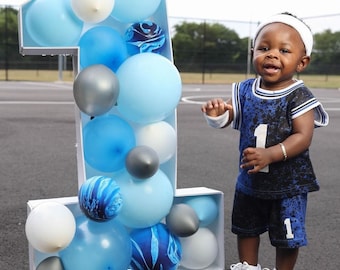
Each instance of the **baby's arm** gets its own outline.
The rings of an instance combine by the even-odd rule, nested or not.
[[[313,109],[294,119],[293,120],[293,132],[287,139],[282,142],[286,150],[287,158],[290,158],[298,155],[307,149],[308,149],[311,144],[314,130],[314,111]]]
[[[298,155],[307,149],[308,149],[312,141],[313,134],[314,128],[314,114],[313,110],[311,110],[298,117],[293,120],[293,133],[282,142],[276,145],[266,148],[246,148],[243,152],[243,156],[241,168],[255,167],[247,172],[249,173],[257,173],[263,168],[272,163],[288,159]]]
[[[204,104],[202,105],[201,110],[203,112],[206,119],[209,125],[216,128],[222,128],[228,126],[231,122],[233,118],[233,108],[231,104],[231,99],[226,102],[224,101],[220,98],[215,98],[217,99],[212,99],[208,101]]]

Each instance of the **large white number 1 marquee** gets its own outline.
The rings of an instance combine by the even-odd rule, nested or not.
[[[29,244],[30,270],[61,270],[190,269],[224,269],[223,193],[204,187],[177,189],[177,147],[176,108],[180,100],[182,84],[179,73],[173,63],[171,42],[165,0],[31,0],[21,7],[19,14],[20,52],[24,55],[72,55],[74,71],[73,91],[77,134],[77,167],[79,192],[73,197],[46,199],[36,198],[28,202],[28,215],[25,229]]]

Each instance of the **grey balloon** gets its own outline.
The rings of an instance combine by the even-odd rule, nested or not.
[[[52,256],[47,258],[40,263],[36,269],[37,270],[64,270],[64,268],[62,262],[60,258],[56,256]]]
[[[144,179],[152,177],[157,171],[159,167],[159,158],[157,152],[150,147],[146,146],[137,146],[128,152],[125,164],[128,172],[134,177],[140,179]]]
[[[190,206],[183,203],[173,205],[169,213],[166,217],[166,224],[171,232],[176,235],[180,237],[187,237],[193,235],[199,228],[199,219],[194,209]]]
[[[90,116],[98,116],[103,114],[109,111],[116,103],[118,98],[119,92],[119,83],[118,79],[113,71],[104,65],[100,64],[96,64],[88,67],[79,72],[74,81],[73,86],[73,93],[75,102],[80,110],[81,111]]]

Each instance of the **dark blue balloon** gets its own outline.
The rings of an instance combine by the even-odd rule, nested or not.
[[[117,216],[122,207],[123,200],[120,192],[120,188],[113,179],[108,177],[102,176],[94,176],[84,182],[80,188],[78,196],[79,200],[79,205],[84,214],[88,217],[97,221],[105,221],[113,218]]]
[[[182,250],[179,238],[170,232],[166,225],[159,223],[154,226],[140,229],[136,229],[131,232],[130,235],[132,243],[132,258],[130,266],[134,270],[143,270],[147,269],[152,270],[173,270],[177,268],[182,256]]]
[[[134,54],[148,52],[160,53],[163,46],[165,45],[166,37],[162,28],[155,23],[150,21],[144,21],[142,22],[136,23],[132,25],[126,30],[125,35],[125,39],[127,43],[128,52],[133,55]]]

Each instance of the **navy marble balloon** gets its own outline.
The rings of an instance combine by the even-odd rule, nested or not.
[[[98,221],[104,221],[109,220],[117,216],[122,207],[122,197],[120,193],[120,188],[115,181],[111,178],[103,176],[94,176],[84,182],[80,188],[78,195],[79,205],[84,214],[91,219]]]
[[[145,21],[137,23],[132,25],[126,30],[125,37],[126,43],[127,41],[128,52],[132,55],[139,53],[149,52],[160,53],[161,50],[165,43],[166,38],[162,28],[155,23],[150,21]]]
[[[134,270],[174,270],[177,268],[182,257],[182,250],[179,238],[170,232],[166,225],[159,223],[154,226],[140,229],[136,229],[131,232],[130,235],[132,243],[132,258],[130,266]]]

